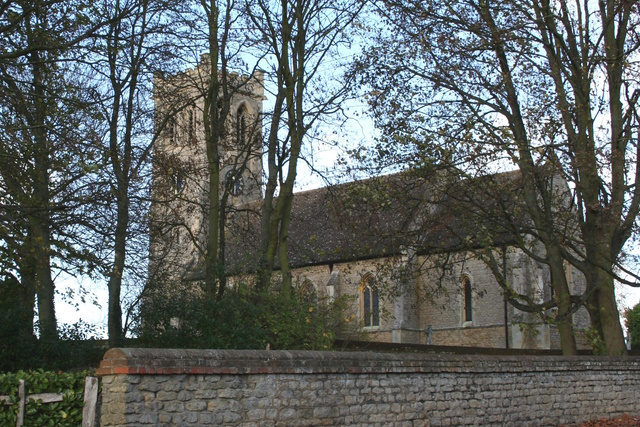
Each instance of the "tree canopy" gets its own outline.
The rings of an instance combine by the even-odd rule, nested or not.
[[[629,1],[471,0],[438,1],[271,0],[102,0],[6,0],[0,6],[0,222],[0,279],[20,304],[22,334],[32,337],[36,303],[41,338],[55,342],[59,336],[54,301],[59,273],[99,276],[109,287],[109,335],[113,346],[121,341],[130,325],[123,318],[123,289],[131,281],[139,283],[133,305],[147,283],[148,219],[151,202],[188,207],[161,228],[186,230],[205,261],[205,290],[221,299],[226,286],[225,245],[234,179],[222,179],[227,133],[232,119],[241,124],[244,144],[235,148],[234,173],[255,172],[248,165],[263,158],[267,162],[261,211],[259,288],[268,289],[276,264],[281,271],[285,300],[292,295],[288,240],[293,193],[299,166],[319,124],[340,114],[352,87],[362,91],[380,133],[369,158],[381,170],[388,167],[444,177],[428,203],[446,200],[453,219],[482,225],[468,245],[493,271],[506,296],[517,308],[549,316],[559,325],[565,355],[577,351],[571,317],[581,306],[588,309],[593,327],[611,355],[625,352],[614,291],[620,285],[639,286],[628,248],[638,233],[640,206],[638,83],[640,38],[638,3]],[[511,233],[519,249],[549,269],[554,293],[547,301],[535,301],[514,291],[500,265],[505,249],[478,245],[478,240],[495,241],[496,233]],[[206,158],[197,171],[191,159],[179,165],[153,147],[179,123],[203,126]],[[157,165],[189,172],[207,199],[187,202],[179,193],[152,192],[152,155]],[[231,110],[231,100],[263,77],[271,108],[250,118]],[[356,28],[364,45],[348,76],[334,72],[348,58]],[[588,282],[585,292],[575,293],[567,280],[569,266],[580,271]],[[208,218],[205,231],[193,228],[184,217],[197,209]],[[497,172],[515,169],[519,179],[486,178]],[[374,13],[363,16],[365,5]],[[264,177],[255,177],[257,189]]]
[[[516,167],[523,176],[523,204],[532,226],[527,232],[543,246],[541,260],[550,267],[561,322],[571,312],[574,299],[563,278],[565,260],[584,273],[589,288],[577,301],[586,305],[594,325],[612,355],[625,352],[614,292],[614,281],[637,286],[636,277],[625,262],[625,246],[637,229],[640,204],[638,160],[638,4],[618,1],[580,2],[463,0],[446,3],[393,0],[375,4],[381,24],[357,66],[378,126],[384,130],[374,153],[380,162],[399,163],[417,168],[432,167],[445,168],[464,178]],[[550,178],[567,182],[566,191],[559,191]],[[508,293],[510,285],[502,278],[497,278]],[[564,342],[572,340],[568,330]]]

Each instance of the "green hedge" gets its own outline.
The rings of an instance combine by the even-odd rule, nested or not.
[[[351,318],[345,321],[350,301],[347,297],[341,297],[331,302],[320,299],[313,295],[302,295],[295,293],[287,298],[278,290],[278,284],[273,284],[271,288],[260,291],[240,282],[233,288],[227,289],[222,297],[207,297],[205,292],[190,291],[150,294],[146,299],[137,346],[148,347],[171,348],[263,349],[268,346],[275,350],[287,349],[330,350],[334,339],[345,331]]]
[[[17,420],[19,379],[25,380],[27,396],[31,394],[46,393],[63,393],[63,401],[45,404],[28,398],[25,410],[25,426],[38,427],[76,427],[82,424],[82,417],[85,377],[92,374],[88,372],[66,373],[39,370],[37,371],[20,371],[16,373],[0,374],[0,395],[8,395],[14,404],[10,405],[0,402],[0,426],[15,426]]]
[[[640,303],[631,308],[626,310],[624,315],[626,322],[627,330],[631,337],[631,350],[640,350]]]

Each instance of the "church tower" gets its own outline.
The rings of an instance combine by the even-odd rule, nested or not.
[[[208,230],[210,190],[209,168],[204,121],[205,98],[210,64],[208,56],[203,55],[201,62],[197,67],[167,78],[156,76],[154,87],[155,115],[156,129],[161,129],[154,145],[152,203],[150,214],[150,275],[170,272],[171,277],[190,275],[201,264],[204,257]],[[228,76],[230,98],[224,128],[218,129],[220,137],[217,147],[219,155],[219,202],[225,215],[262,198],[262,146],[261,123],[264,94],[262,71],[257,71],[251,76],[232,74]],[[222,112],[225,107],[219,93],[218,111]]]

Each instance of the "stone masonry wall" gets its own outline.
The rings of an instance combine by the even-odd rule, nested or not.
[[[432,336],[431,344],[435,345],[470,346],[493,348],[505,348],[505,332],[503,324],[498,326],[480,327],[457,328],[434,330]]]
[[[640,413],[640,400],[637,396],[640,379],[640,357],[613,358],[593,357],[476,356],[406,353],[204,350],[112,349],[106,353],[98,373],[102,376],[101,426],[188,425],[269,426],[367,425],[426,426],[475,425],[526,426],[572,424],[603,417]]]

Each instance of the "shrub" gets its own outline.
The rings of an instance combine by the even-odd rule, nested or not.
[[[94,339],[89,339],[84,335],[78,335],[78,330],[85,327],[76,323],[72,325],[62,324],[59,329],[60,339],[53,342],[44,342],[38,339],[33,335],[26,339],[22,339],[18,336],[14,336],[5,341],[0,341],[0,372],[14,372],[19,370],[40,369],[62,371],[88,369],[97,367],[107,349],[106,342]]]
[[[631,308],[626,310],[624,315],[625,319],[625,323],[627,328],[628,333],[631,338],[631,350],[640,350],[640,303]]]
[[[149,347],[247,349],[263,349],[268,346],[273,349],[328,349],[339,332],[347,305],[343,298],[333,302],[321,301],[310,301],[303,296],[295,295],[286,300],[275,288],[260,291],[241,285],[226,291],[221,298],[207,298],[203,292],[178,292],[155,295],[145,302],[138,344]]]
[[[584,333],[585,338],[593,350],[593,354],[598,355],[606,355],[607,353],[606,346],[604,341],[601,337],[597,329],[591,326],[585,330]]]

